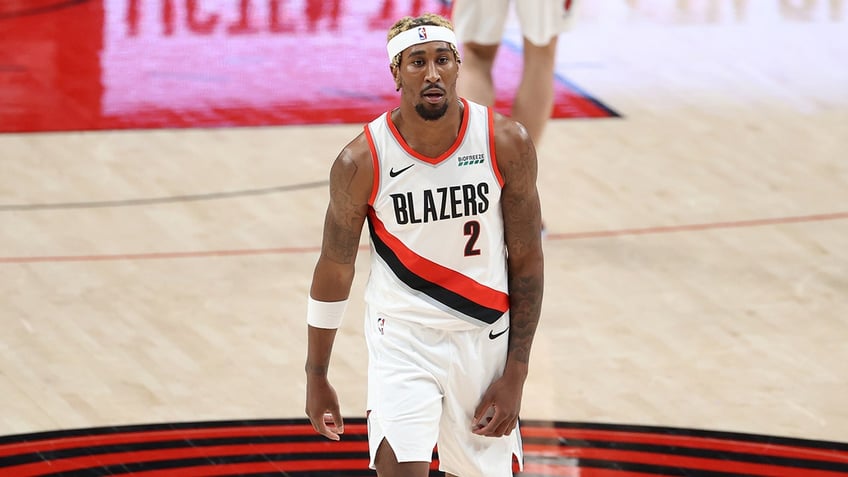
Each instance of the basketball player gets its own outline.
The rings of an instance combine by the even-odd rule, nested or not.
[[[511,114],[512,118],[524,125],[536,145],[540,144],[543,131],[553,109],[555,56],[559,34],[568,29],[572,16],[574,0],[545,0],[523,1],[499,0],[454,0],[452,15],[458,37],[462,45],[464,59],[463,72],[459,81],[459,92],[461,96],[491,107],[495,101],[495,87],[492,72],[497,52],[503,37],[505,25],[511,4],[515,6],[523,37],[523,59],[522,76],[513,101]]]
[[[405,17],[390,28],[387,48],[390,69],[401,97],[399,107],[376,118],[338,155],[330,171],[330,200],[325,220],[322,250],[314,271],[307,311],[308,332],[306,412],[317,432],[336,441],[344,431],[337,395],[327,376],[333,341],[350,293],[361,230],[367,221],[371,246],[370,274],[366,290],[365,335],[369,354],[367,411],[371,465],[380,477],[427,477],[434,445],[438,443],[440,469],[450,475],[466,477],[502,477],[512,475],[513,454],[522,462],[518,420],[531,347],[540,313],[543,279],[539,197],[536,188],[536,152],[525,127],[482,106],[458,97],[455,87],[461,64],[451,23],[440,15],[426,14],[415,18]]]

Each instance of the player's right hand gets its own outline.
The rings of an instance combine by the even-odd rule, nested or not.
[[[344,426],[343,419],[340,413],[337,395],[334,389],[325,378],[313,376],[307,378],[306,413],[315,431],[331,440],[340,441],[340,435],[344,433]]]

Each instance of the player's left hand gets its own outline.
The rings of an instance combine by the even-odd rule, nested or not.
[[[483,395],[480,402],[474,412],[474,417],[472,423],[472,430],[474,434],[491,437],[498,437],[509,435],[515,428],[518,422],[523,390],[523,380],[504,375],[493,382]]]

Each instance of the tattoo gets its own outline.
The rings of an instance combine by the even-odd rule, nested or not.
[[[523,147],[517,160],[509,161],[506,173],[508,178],[502,199],[505,226],[510,238],[509,247],[511,252],[521,254],[531,247],[538,246],[541,232],[541,223],[539,199],[536,187],[537,166],[534,149],[529,142],[523,142]]]
[[[529,362],[531,347],[540,316],[543,291],[543,261],[541,247],[541,216],[538,192],[536,188],[537,162],[534,147],[524,133],[515,138],[520,143],[517,156],[506,162],[504,173],[505,184],[502,193],[502,207],[508,251],[509,269],[510,322],[509,359],[524,364]]]
[[[359,170],[358,166],[353,161],[345,161],[343,152],[337,159],[337,164],[332,167],[330,179],[330,191],[331,199],[324,225],[324,239],[322,253],[334,262],[348,264],[354,262],[358,249],[362,227],[367,211],[367,204],[357,200],[351,192],[354,187],[354,180]]]
[[[510,313],[511,317],[509,341],[509,352],[510,358],[518,362],[526,364],[529,362],[531,348],[541,312],[542,292],[542,277],[528,276],[510,279]]]

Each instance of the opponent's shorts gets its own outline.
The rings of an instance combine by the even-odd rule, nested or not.
[[[499,44],[502,40],[511,4],[515,6],[523,37],[538,47],[547,45],[551,40],[570,27],[575,0],[454,0],[451,16],[457,38],[461,43],[470,42],[486,45]]]
[[[369,353],[368,382],[368,429],[371,469],[379,446],[385,438],[393,449],[399,462],[431,462],[436,443],[441,471],[464,477],[512,477],[513,454],[517,457],[519,465],[523,467],[522,447],[518,427],[510,435],[498,438],[479,436],[472,433],[473,412],[489,385],[502,374],[508,347],[508,314],[492,325],[465,331],[453,331],[428,328],[407,321],[383,317],[366,310],[365,334]]]

